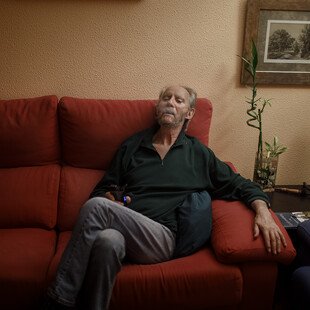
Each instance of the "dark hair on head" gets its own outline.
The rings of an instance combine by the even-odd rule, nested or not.
[[[180,87],[184,88],[189,94],[189,102],[190,108],[195,108],[196,104],[197,94],[195,90],[191,88],[186,86],[180,85]],[[159,95],[159,99],[161,99],[166,90],[172,86],[169,86],[162,89]]]

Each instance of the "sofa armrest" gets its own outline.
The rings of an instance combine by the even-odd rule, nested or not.
[[[295,256],[296,252],[290,238],[285,229],[275,214],[271,211],[273,217],[279,226],[287,241],[287,247],[285,248],[277,255],[267,252],[265,248],[263,239],[261,235],[256,239],[253,238],[254,218],[255,213],[241,202],[237,201],[232,201],[214,200],[212,203],[212,209],[213,225],[211,237],[211,242],[216,256],[219,261],[225,263],[234,263],[254,261],[273,261],[285,264],[291,263]]]

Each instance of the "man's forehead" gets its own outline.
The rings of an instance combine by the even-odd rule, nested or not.
[[[167,87],[163,93],[165,95],[172,94],[184,97],[189,97],[189,93],[188,92],[184,87],[180,86],[170,86],[168,87]]]

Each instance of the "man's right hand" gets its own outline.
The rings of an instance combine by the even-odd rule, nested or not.
[[[108,191],[110,192],[106,192],[105,194],[105,198],[106,198],[117,203],[121,205],[125,205],[124,202],[125,201],[121,201],[117,200],[116,199],[112,192]],[[126,205],[127,205],[131,203],[131,197],[129,196],[125,196],[126,200]]]

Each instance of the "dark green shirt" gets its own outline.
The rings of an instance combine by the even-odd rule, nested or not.
[[[268,202],[268,198],[257,185],[237,174],[225,163],[219,160],[210,149],[199,142],[196,138],[188,136],[182,132],[163,160],[162,160],[152,144],[152,139],[157,129],[155,127],[134,135],[123,143],[113,160],[111,166],[89,197],[103,196],[110,185],[115,184],[122,186],[126,185],[126,193],[131,194],[132,200],[128,207],[170,228],[173,232],[177,232],[177,209],[183,202],[187,194],[200,191],[207,190],[212,198],[231,200],[241,200],[248,205],[255,199],[261,199]]]

